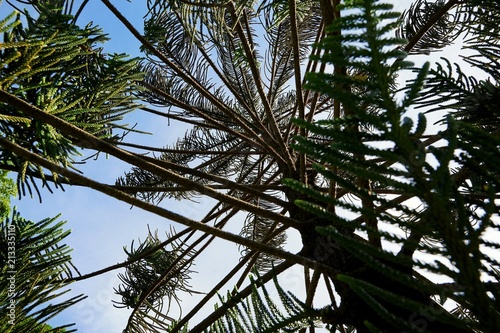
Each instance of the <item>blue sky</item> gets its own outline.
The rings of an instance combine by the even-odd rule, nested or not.
[[[67,187],[65,192],[57,190],[52,195],[48,191],[42,190],[43,202],[39,203],[37,198],[24,197],[13,202],[24,217],[36,221],[62,213],[61,219],[69,221],[65,227],[73,230],[67,242],[74,249],[73,256],[76,267],[84,274],[123,261],[126,257],[121,247],[130,245],[133,239],[144,239],[148,232],[147,225],[152,230],[158,229],[160,234],[168,232],[173,223],[138,209],[94,191],[77,187]],[[71,285],[74,294],[85,293],[89,298],[61,314],[56,323],[76,322],[80,333],[104,332],[115,333],[123,331],[129,312],[123,309],[115,309],[110,301],[118,299],[113,293],[113,287],[119,286],[115,271],[109,274]],[[125,30],[122,25],[99,0],[90,0],[79,21],[82,26],[91,21],[101,27],[110,35],[111,41],[104,45],[106,52],[128,53],[134,56],[138,54],[139,43]],[[193,286],[199,291],[207,291],[227,269],[225,262],[235,263],[239,256],[237,247],[221,241],[200,257],[193,268],[201,273],[193,275]],[[159,119],[137,110],[126,119],[126,123],[133,124],[138,123],[138,129],[154,133],[155,136],[132,134],[125,141],[133,141],[154,146],[161,146],[171,143],[185,132],[186,128],[173,124],[169,126],[166,119]],[[97,161],[90,160],[80,168],[87,176],[110,184],[130,168],[126,165],[102,154]],[[210,207],[210,200],[203,200],[198,202],[186,201],[165,201],[161,205],[196,220]],[[146,12],[145,1],[134,0],[130,2],[123,0],[118,0],[113,2],[132,23],[142,32],[143,16]],[[301,283],[302,270],[298,268],[285,273],[283,277],[283,286],[295,290]],[[183,303],[188,310],[200,297],[184,297]],[[403,10],[410,1],[396,1],[396,10]],[[1,17],[7,12],[5,3],[0,6]],[[297,239],[292,240],[291,247],[298,246]],[[177,225],[177,230],[183,229]]]

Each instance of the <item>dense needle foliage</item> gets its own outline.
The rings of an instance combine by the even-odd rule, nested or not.
[[[73,22],[73,17],[51,2],[35,2],[34,7],[39,15],[34,17],[28,10],[22,14],[14,12],[0,23],[0,31],[3,35],[0,52],[0,89],[46,112],[57,116],[102,139],[113,141],[120,141],[120,135],[116,130],[125,128],[120,123],[124,114],[137,107],[135,94],[139,88],[134,82],[141,78],[136,59],[128,59],[125,54],[105,54],[99,45],[108,39],[101,29],[91,24],[81,28]],[[79,147],[87,147],[86,143],[64,135],[57,129],[50,125],[27,116],[18,107],[4,101],[0,106],[0,132],[3,138],[12,141],[33,152],[67,168],[74,168],[75,157],[80,155]],[[18,188],[24,196],[28,190],[32,196],[32,185],[39,192],[33,180],[34,175],[45,176],[40,166],[21,159],[4,148],[1,152],[2,168],[18,171]],[[57,174],[53,173],[57,184]],[[49,186],[45,180],[44,185]]]
[[[10,218],[3,219],[0,224],[0,264],[2,278],[0,282],[0,328],[2,332],[31,332],[35,333],[42,332],[64,332],[62,328],[74,326],[74,323],[52,328],[44,323],[49,319],[71,306],[85,298],[82,294],[72,297],[62,296],[69,291],[64,280],[73,277],[75,270],[71,262],[70,252],[73,250],[63,242],[70,232],[63,229],[64,221],[57,221],[57,217],[45,219],[37,223],[22,218],[15,210]],[[75,328],[65,332],[75,332]]]

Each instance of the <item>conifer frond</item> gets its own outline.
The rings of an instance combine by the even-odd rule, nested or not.
[[[267,52],[264,62],[268,73],[267,77],[269,88],[268,94],[272,105],[276,104],[280,105],[279,100],[290,84],[289,80],[294,76],[294,70],[293,39],[290,28],[291,20],[288,11],[288,3],[275,2],[277,3],[263,7],[264,19],[264,28],[269,32],[264,36],[271,47]],[[300,43],[300,63],[307,57],[308,57],[311,45],[316,39],[321,23],[319,12],[319,5],[306,1],[297,3],[298,28]]]
[[[20,20],[18,19],[14,19],[19,14],[14,11],[4,18],[0,20],[0,33],[6,33],[14,29],[17,25],[21,24]]]
[[[246,218],[240,234],[243,237],[258,241],[263,241],[278,229],[279,225],[273,221],[253,214],[248,214]],[[273,263],[277,264],[281,261],[280,259],[264,254],[259,254],[254,267],[260,272],[265,272],[272,268]],[[281,232],[266,243],[282,250],[287,238],[286,233]],[[250,249],[243,248],[241,252],[244,255],[250,252]]]
[[[207,329],[203,332],[210,333],[220,333],[233,332],[237,333],[250,332],[262,333],[287,332],[296,332],[308,327],[317,325],[317,319],[320,313],[320,310],[309,308],[291,293],[283,290],[276,278],[274,278],[274,285],[277,295],[271,295],[264,285],[261,286],[259,282],[259,275],[255,278],[251,278],[252,291],[251,295],[243,300],[238,306],[229,308],[224,317],[221,318],[215,322]],[[221,297],[222,304],[230,301],[236,294],[227,293],[226,297]],[[279,303],[275,300],[279,298]]]
[[[28,125],[31,123],[31,119],[24,117],[15,116],[7,115],[1,115],[0,113],[0,120],[8,122],[11,122],[24,123]]]
[[[462,2],[453,0],[449,1],[443,0],[434,1],[424,0],[417,0],[411,4],[410,8],[401,15],[402,24],[396,32],[398,37],[404,38],[408,40],[411,46],[408,52],[413,53],[428,54],[443,48],[453,43],[462,33],[463,11],[461,7]]]
[[[188,282],[193,271],[190,271],[192,251],[186,252],[181,244],[173,242],[170,250],[163,248],[127,266],[125,273],[117,275],[121,281],[120,286],[114,292],[123,298],[119,302],[115,302],[115,306],[133,308],[125,332],[141,332],[147,329],[155,332],[163,326],[164,330],[174,319],[168,315],[173,302],[180,306],[179,292],[194,293]],[[135,249],[133,241],[129,250],[123,248],[129,260],[139,257],[157,247],[161,242],[158,237],[157,232],[153,233],[150,232],[147,238]]]
[[[500,79],[500,65],[498,61],[498,55],[500,52],[500,47],[497,42],[500,38],[500,29],[491,18],[500,16],[500,6],[498,2],[493,0],[481,1],[474,0],[463,4],[462,10],[462,15],[466,15],[468,19],[464,23],[465,36],[464,47],[466,49],[474,51],[471,55],[464,57],[464,60],[474,67],[479,68],[493,78],[497,83]]]
[[[106,36],[99,28],[89,25],[83,29],[70,23],[72,16],[61,14],[58,6],[51,3],[36,4],[40,10],[40,16],[36,18],[27,15],[27,25],[13,24],[2,27],[9,27],[0,46],[0,88],[38,107],[48,113],[52,113],[101,138],[111,141],[119,140],[121,135],[115,132],[124,128],[120,123],[124,114],[138,107],[136,93],[139,88],[136,82],[143,77],[137,67],[137,59],[129,59],[123,54],[105,55],[96,43],[106,41]],[[57,129],[25,117],[23,111],[3,102],[0,106],[1,119],[0,124],[0,132],[2,136],[67,168],[72,168],[76,157],[80,155],[78,148],[86,145],[61,134]],[[5,151],[1,151],[2,158],[21,169],[22,161]],[[27,164],[30,173],[39,172],[38,166]],[[38,190],[34,182],[18,186],[21,191],[26,185],[31,193],[31,184]],[[19,182],[24,182],[25,178],[20,176]]]
[[[85,298],[82,294],[61,301],[61,297],[68,292],[68,283],[60,282],[72,277],[75,271],[70,254],[72,249],[62,243],[70,232],[62,229],[65,222],[56,222],[58,217],[45,219],[37,223],[22,218],[18,212],[14,211],[11,219],[7,218],[0,222],[0,261],[3,279],[0,283],[1,312],[0,329],[4,332],[38,332],[45,327],[46,321]],[[70,327],[75,324],[71,324],[54,328],[54,332],[61,327]],[[72,329],[66,332],[72,332],[77,331]],[[15,314],[10,311],[13,307]]]

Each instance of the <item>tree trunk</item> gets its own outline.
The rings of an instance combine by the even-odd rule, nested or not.
[[[372,268],[340,245],[332,239],[317,232],[315,227],[332,225],[332,222],[305,211],[294,205],[290,210],[290,217],[300,221],[308,221],[307,226],[298,230],[301,234],[303,246],[299,254],[331,267],[340,274],[356,278],[398,295],[403,299],[410,299],[422,304],[422,311],[412,312],[389,303],[383,300],[374,298],[379,302],[392,314],[411,325],[419,332],[454,332],[473,333],[468,329],[455,327],[436,321],[436,316],[448,313],[428,295],[418,290],[402,284],[392,279],[387,275]],[[383,332],[392,333],[401,333],[404,329],[386,321],[345,283],[338,280],[336,276],[330,276],[341,299],[339,308],[325,313],[322,319],[326,324],[337,325],[343,324],[355,326],[358,333],[370,332],[364,323],[367,321],[374,325]],[[388,262],[383,263],[413,279],[413,268]],[[300,199],[313,201],[293,191],[288,191],[287,196],[291,202]],[[348,230],[339,227],[338,230],[357,240],[368,241]],[[424,310],[429,304],[434,311]]]

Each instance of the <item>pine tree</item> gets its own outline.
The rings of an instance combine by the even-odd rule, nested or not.
[[[334,331],[385,332],[495,331],[498,326],[497,282],[485,282],[484,277],[498,281],[498,260],[483,253],[484,247],[496,251],[499,245],[484,236],[499,227],[493,216],[498,213],[498,137],[496,103],[498,95],[498,15],[500,10],[496,1],[416,1],[400,22],[390,6],[369,0],[352,0],[339,7],[337,1],[209,1],[205,2],[169,1],[149,1],[144,37],[106,0],[102,0],[142,44],[145,54],[142,98],[152,105],[141,109],[192,128],[172,146],[154,148],[123,142],[117,144],[160,154],[158,158],[132,153],[99,139],[33,105],[19,102],[5,93],[0,96],[27,114],[58,129],[61,133],[131,164],[134,168],[113,185],[102,184],[71,171],[6,139],[0,142],[7,151],[64,177],[65,181],[93,188],[187,227],[173,237],[185,247],[156,282],[131,292],[134,310],[125,331],[186,331],[188,322],[232,277],[239,277],[236,287],[211,315],[190,328],[190,332],[223,331],[232,326],[237,333],[260,322],[259,311],[277,316],[264,330],[294,317],[304,320],[297,312],[283,318],[277,315],[280,310],[265,297],[265,289],[259,294],[254,283],[242,286],[249,273],[257,268],[260,287],[296,264],[305,266],[306,298],[302,303],[288,295],[283,301],[306,314],[311,329],[320,320]],[[193,310],[164,328],[173,319],[152,299],[162,291],[165,272],[179,273],[218,237],[242,246],[242,258]],[[490,80],[478,81],[448,61],[416,70],[414,80],[397,87],[397,74],[412,70],[407,54],[428,53],[466,37],[465,46],[481,55],[464,58],[474,69],[489,74]],[[202,195],[218,201],[201,221],[195,221],[159,206],[166,198],[187,199]],[[442,132],[428,133],[425,114],[413,119],[405,114],[418,106],[444,111]],[[296,229],[302,237],[302,250],[295,254],[283,250],[287,230]],[[313,308],[319,280],[324,279],[332,304],[322,309]],[[422,270],[445,275],[454,282],[440,285],[423,277]],[[458,306],[454,314],[442,307],[435,296],[452,299]],[[428,263],[413,257],[424,252],[449,263]],[[397,253],[386,250],[388,242],[397,243]],[[239,236],[224,230],[240,225]],[[405,203],[411,199],[421,205],[416,208]],[[238,215],[242,211],[248,214],[242,223]],[[249,308],[247,296],[257,305]],[[399,28],[399,39],[390,35]]]
[[[52,328],[45,322],[71,306],[85,298],[85,296],[81,295],[66,297],[68,283],[62,281],[72,277],[77,272],[71,262],[70,247],[61,242],[71,233],[62,229],[64,221],[55,222],[58,217],[45,219],[37,223],[22,218],[18,212],[14,211],[11,218],[4,218],[0,225],[1,238],[0,243],[0,261],[2,279],[0,283],[0,328],[2,332],[31,332],[35,333],[40,332],[54,333],[70,327],[75,323]],[[73,332],[77,330],[71,329],[65,332]]]

